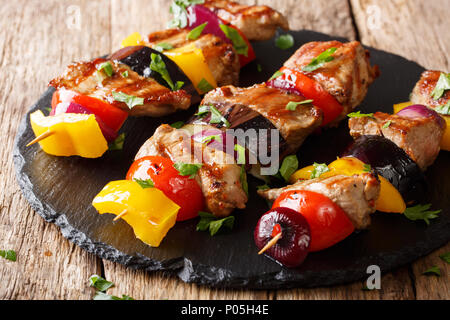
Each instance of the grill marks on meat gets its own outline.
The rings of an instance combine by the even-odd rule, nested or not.
[[[168,125],[161,125],[157,129],[152,137],[145,142],[138,152],[135,158],[136,160],[146,156],[161,156],[169,158],[174,162],[193,163],[202,163],[203,165],[199,170],[195,178],[201,187],[206,200],[206,208],[217,217],[223,217],[227,216],[236,208],[244,209],[248,198],[240,182],[240,175],[241,169],[235,162],[233,156],[221,151],[208,147],[201,143],[194,142],[187,131],[180,129],[176,129]]]
[[[298,190],[305,190],[319,193],[329,198],[345,211],[352,222],[356,229],[362,229],[367,228],[370,224],[370,214],[375,213],[375,202],[379,195],[380,189],[380,184],[378,179],[372,173],[364,173],[359,175],[348,176],[339,175],[323,179],[319,178],[310,180],[299,181],[292,185],[283,188],[264,190],[259,190],[258,194],[267,199],[273,201],[285,191]]]
[[[321,110],[315,107],[310,104],[300,105],[294,110],[286,110],[286,105],[290,102],[300,102],[306,100],[304,97],[284,91],[280,89],[268,87],[264,83],[247,88],[239,88],[232,86],[228,86],[216,89],[206,94],[201,105],[215,105],[219,110],[230,109],[239,109],[244,106],[252,110],[256,114],[261,115],[272,123],[274,127],[278,129],[282,137],[289,144],[289,151],[296,151],[300,146],[308,135],[312,133],[321,123],[322,119],[322,115]]]
[[[432,164],[438,155],[440,150],[440,142],[444,133],[444,129],[432,118],[425,118],[411,119],[379,112],[376,112],[373,117],[353,118],[349,119],[349,123],[350,133],[355,139],[363,135],[378,135],[383,136],[393,142],[407,153],[411,159],[415,161],[423,171]],[[384,129],[385,124],[390,124]]]
[[[251,5],[253,6],[242,5],[233,1],[219,0],[206,0],[203,6],[204,6],[212,11],[224,20],[235,26],[243,32],[247,39],[251,41],[256,40],[269,40],[274,36],[278,27],[289,30],[289,24],[286,18],[282,14],[267,6],[259,5]]]
[[[433,99],[432,94],[440,77],[441,71],[426,71],[422,73],[420,80],[416,84],[413,90],[410,98],[412,103],[417,104],[421,104],[433,108],[447,104],[450,100],[450,91],[446,91],[440,99],[436,100]]]
[[[114,71],[113,76],[105,78],[100,84],[96,76],[97,66],[106,61],[105,59],[97,59],[89,62],[81,62],[70,64],[63,75],[50,81],[49,85],[58,89],[62,88],[75,91],[81,94],[93,97],[104,101],[129,112],[130,115],[137,116],[146,115],[144,116],[159,117],[172,113],[179,109],[183,110],[188,109],[191,103],[191,95],[184,90],[173,91],[161,85],[153,79],[140,76],[126,65],[110,61]],[[130,110],[125,103],[114,100],[112,92],[120,92],[137,97],[144,98],[144,105],[136,106]],[[128,77],[123,77],[122,73],[128,70]]]
[[[359,41],[354,41],[346,43],[342,43],[338,41],[331,41],[327,42],[311,42],[304,45],[298,49],[292,57],[285,62],[284,66],[288,68],[297,70],[315,80],[341,104],[344,109],[341,115],[332,123],[336,123],[341,120],[357,106],[362,102],[366,95],[370,85],[379,75],[379,70],[377,66],[371,66],[369,59],[369,52],[363,48]],[[303,67],[309,64],[316,57],[326,50],[333,47],[338,48],[333,55],[334,60],[326,63],[322,67],[310,72],[305,72],[301,71]]]
[[[154,32],[148,36],[148,42],[146,45],[153,47],[162,42],[169,43],[175,48],[180,48],[193,42],[197,48],[201,49],[214,78],[219,86],[223,86],[232,84],[237,85],[239,78],[240,65],[238,56],[231,44],[227,43],[218,37],[211,34],[203,34],[195,40],[188,40],[187,37],[189,30],[181,29],[169,29],[162,31]]]

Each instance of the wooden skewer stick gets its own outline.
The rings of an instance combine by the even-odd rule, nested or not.
[[[281,238],[282,234],[281,232],[280,232],[265,245],[258,253],[259,255],[263,253],[277,243],[277,241]]]
[[[55,133],[56,132],[50,131],[46,131],[31,141],[25,146],[28,147],[32,145],[49,137]]]
[[[114,218],[113,221],[116,221],[126,214],[127,214],[127,210],[125,210],[123,211]]]

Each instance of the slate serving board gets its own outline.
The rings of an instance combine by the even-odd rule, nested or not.
[[[25,144],[34,138],[29,122],[29,114],[38,109],[44,110],[50,106],[53,89],[49,88],[40,98],[24,118],[17,133],[13,155],[18,182],[25,197],[35,211],[47,221],[58,226],[65,237],[82,248],[100,257],[134,268],[144,269],[149,271],[164,270],[172,273],[185,282],[193,282],[213,287],[241,287],[259,289],[269,289],[323,286],[341,284],[367,278],[366,268],[370,265],[377,265],[386,272],[411,262],[448,242],[450,238],[450,153],[442,151],[434,165],[425,173],[430,189],[424,201],[432,203],[434,208],[443,210],[439,218],[432,221],[429,227],[423,222],[413,222],[398,214],[375,213],[369,230],[353,234],[336,246],[321,252],[310,254],[302,266],[296,269],[288,269],[262,255],[258,255],[253,240],[253,230],[261,214],[269,210],[266,204],[256,193],[256,186],[263,183],[253,178],[249,178],[250,198],[246,209],[235,211],[236,220],[234,230],[210,237],[208,233],[195,231],[197,219],[180,223],[171,229],[159,248],[151,248],[135,238],[131,228],[122,220],[113,223],[113,215],[99,215],[91,205],[92,200],[108,181],[123,179],[138,149],[152,134],[158,125],[188,119],[196,108],[167,117],[157,119],[145,118],[128,119],[121,131],[127,134],[123,151],[107,152],[102,158],[91,160],[78,157],[55,157],[45,154],[37,144],[26,149]],[[371,87],[367,97],[359,109],[365,112],[385,111],[392,112],[392,104],[408,100],[409,94],[424,68],[399,56],[369,48],[371,55],[371,61],[379,65],[382,74]],[[267,80],[303,43],[314,41],[324,41],[335,39],[327,35],[310,31],[292,31],[295,41],[294,48],[285,51],[275,47],[273,40],[253,44],[259,60],[243,68],[241,74],[241,87]],[[300,167],[315,162],[330,162],[346,148],[351,139],[348,133],[347,121],[343,121],[339,128],[326,130],[323,134],[310,136],[298,153]],[[257,72],[257,62],[262,66],[262,72]]]

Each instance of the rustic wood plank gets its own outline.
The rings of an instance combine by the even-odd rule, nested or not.
[[[14,137],[21,119],[28,109],[43,92],[49,79],[60,72],[62,68],[73,59],[88,58],[101,52],[109,51],[110,41],[101,31],[102,25],[109,21],[109,10],[102,10],[102,6],[108,7],[108,1],[58,1],[19,0],[4,2],[0,8],[0,16],[9,18],[0,20],[0,62],[2,73],[0,82],[0,112],[0,134],[3,146],[0,150],[0,180],[4,182],[0,195],[0,248],[17,250],[17,262],[0,259],[0,299],[89,299],[92,295],[87,280],[91,274],[100,272],[100,260],[77,247],[62,237],[57,227],[47,223],[31,210],[28,204],[23,198],[16,182],[11,155]],[[81,28],[68,29],[66,22],[69,6],[78,6],[82,17]]]
[[[398,54],[417,62],[428,69],[435,69],[450,72],[450,64],[449,56],[450,48],[450,33],[443,31],[448,29],[448,14],[449,4],[448,0],[423,1],[417,0],[403,0],[385,1],[381,6],[379,1],[371,0],[351,0],[352,6],[361,40],[364,44]],[[450,243],[446,246],[412,264],[413,282],[417,299],[448,299],[450,295],[448,279],[450,268],[439,258],[440,254],[450,251]],[[433,265],[438,265],[441,269],[442,274],[441,278],[425,276],[421,273]]]

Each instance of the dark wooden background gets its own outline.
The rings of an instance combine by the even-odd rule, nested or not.
[[[450,250],[449,244],[426,257],[382,277],[381,290],[364,291],[362,283],[326,288],[269,291],[229,290],[214,290],[182,282],[176,278],[157,273],[150,274],[131,270],[89,254],[63,238],[55,226],[46,222],[32,211],[22,196],[15,179],[11,153],[13,142],[20,120],[45,89],[49,80],[58,74],[71,61],[87,59],[109,52],[119,47],[122,39],[134,31],[146,34],[164,28],[169,18],[169,0],[0,0],[0,137],[1,141],[0,160],[0,249],[14,249],[18,256],[16,263],[0,258],[0,299],[92,299],[94,291],[88,284],[88,278],[94,273],[102,275],[117,285],[107,293],[119,295],[126,294],[138,299],[450,299],[449,268],[438,256]],[[450,72],[450,38],[448,14],[450,10],[450,0],[275,0],[240,0],[246,3],[269,4],[288,16],[291,29],[308,29],[362,41],[364,44],[395,53],[417,62],[427,68]],[[433,265],[440,265],[442,277],[425,276],[421,273]]]

